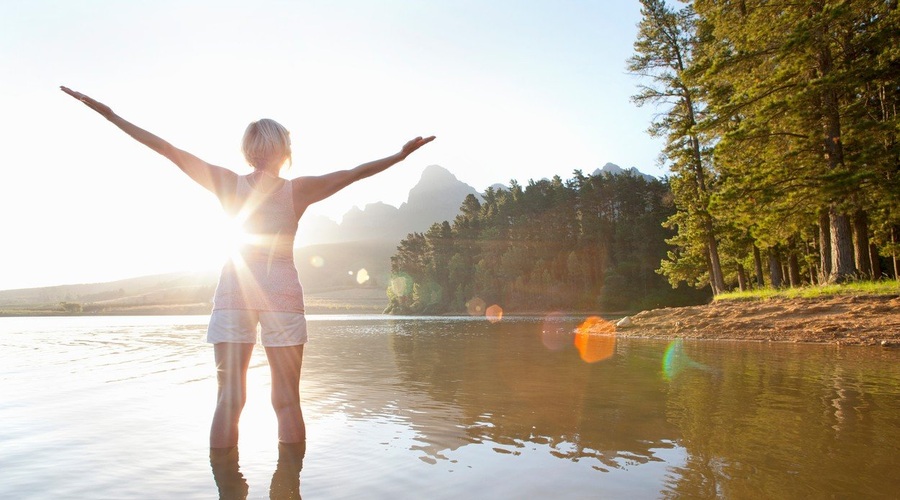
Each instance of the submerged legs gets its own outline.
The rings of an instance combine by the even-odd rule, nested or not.
[[[304,345],[283,347],[265,347],[272,375],[272,405],[278,419],[278,438],[280,443],[300,443],[306,441],[306,430],[300,405],[299,386]]]
[[[246,401],[246,377],[254,344],[226,343],[216,343],[214,347],[215,359],[217,371],[218,392],[217,401],[210,432],[210,448],[228,448],[236,446],[238,441],[238,424],[241,412]]]

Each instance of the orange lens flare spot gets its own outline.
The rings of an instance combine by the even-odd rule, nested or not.
[[[575,337],[574,344],[578,351],[582,360],[588,363],[598,362],[609,358],[615,353],[615,325],[598,317],[589,317],[577,328]]]
[[[615,324],[596,316],[589,317],[578,327],[577,332],[591,333],[596,334],[614,334],[616,330]]]
[[[485,312],[486,318],[492,323],[496,323],[501,321],[503,316],[503,312],[502,308],[498,305],[495,304],[488,307]]]

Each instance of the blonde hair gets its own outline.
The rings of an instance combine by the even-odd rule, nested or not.
[[[279,162],[278,167],[282,166],[284,162],[292,163],[290,133],[286,128],[274,120],[265,118],[250,123],[246,129],[242,141],[242,152],[248,164],[257,169],[264,169],[273,162]]]

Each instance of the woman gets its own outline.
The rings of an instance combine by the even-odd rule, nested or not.
[[[259,325],[260,336],[272,373],[272,404],[278,418],[278,435],[280,443],[303,443],[306,437],[299,396],[299,384],[304,344],[307,340],[302,291],[293,260],[293,245],[299,219],[307,207],[332,195],[354,182],[383,171],[434,139],[418,137],[407,142],[398,153],[353,168],[319,176],[306,176],[288,180],[280,177],[281,169],[292,160],[289,131],[275,121],[266,119],[251,123],[244,134],[242,151],[253,172],[247,175],[239,175],[228,169],[212,165],[121,118],[107,106],[79,92],[61,86],[63,91],[82,102],[138,141],[170,160],[192,179],[216,195],[227,212],[241,222],[247,236],[239,255],[224,266],[219,279],[206,339],[214,345],[218,384],[218,396],[210,434],[210,448],[229,449],[238,443],[238,421],[246,399],[246,376]]]

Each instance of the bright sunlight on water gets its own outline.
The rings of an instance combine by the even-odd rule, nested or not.
[[[592,339],[582,330],[585,318],[559,317],[490,321],[465,318],[396,318],[377,316],[312,316],[301,387],[309,441],[300,476],[300,491],[308,498],[770,498],[893,497],[900,485],[900,351],[811,345]],[[204,343],[206,316],[140,317],[0,318],[0,498],[214,498],[227,489],[249,490],[249,498],[268,498],[286,469],[278,464],[275,418],[268,402],[269,373],[262,350],[255,352],[248,377],[249,398],[241,424],[239,459],[226,478],[212,476],[207,439],[215,389],[212,349]]]

